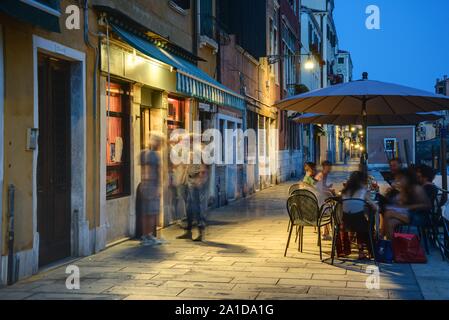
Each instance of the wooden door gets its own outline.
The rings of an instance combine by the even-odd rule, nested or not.
[[[71,141],[70,134],[70,63],[44,55],[39,55],[39,142],[37,176],[37,210],[38,230],[40,238],[39,255],[39,265],[44,266],[67,257],[71,256],[71,226],[70,189],[71,185],[70,168]]]

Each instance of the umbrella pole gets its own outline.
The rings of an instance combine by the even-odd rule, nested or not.
[[[361,164],[364,171],[368,172],[368,151],[367,146],[368,148],[367,141],[367,128],[368,124],[367,113],[367,100],[365,97],[362,102],[362,109],[363,129],[364,134],[363,139],[363,145],[364,149],[362,154],[361,157]]]
[[[447,131],[445,127],[442,127],[440,131],[440,163],[442,179],[442,187],[445,191],[446,190],[448,189],[447,168],[447,161],[446,157],[447,153]]]

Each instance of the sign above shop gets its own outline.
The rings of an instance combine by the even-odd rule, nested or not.
[[[200,102],[199,105],[199,110],[204,111],[202,112],[207,112],[211,113],[216,112],[216,106],[214,105],[209,104]]]

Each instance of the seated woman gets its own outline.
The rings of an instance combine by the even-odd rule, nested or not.
[[[351,175],[342,192],[342,200],[350,200],[343,202],[343,211],[346,213],[353,213],[353,214],[365,212],[365,203],[361,201],[349,201],[352,199],[358,199],[363,200],[375,211],[378,209],[376,204],[372,201],[367,187],[368,177],[366,173],[360,172],[353,172]],[[364,252],[365,247],[371,248],[367,247],[368,239],[368,232],[357,232],[357,241],[359,253],[359,259],[362,260],[368,258]],[[339,240],[343,242],[343,247],[347,247],[350,246],[348,234],[342,234],[339,236],[344,238]],[[341,249],[347,256],[350,251],[350,247]]]
[[[398,203],[394,205],[387,205],[386,210],[383,216],[383,233],[387,240],[392,240],[396,228],[401,225],[409,225],[416,215],[420,215],[427,210],[431,210],[431,203],[423,187],[418,182],[416,174],[413,170],[403,170],[397,174],[397,187],[399,190]]]

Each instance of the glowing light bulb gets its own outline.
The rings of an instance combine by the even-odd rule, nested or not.
[[[315,68],[315,64],[313,60],[310,57],[306,62],[304,66],[306,70],[313,70]]]

